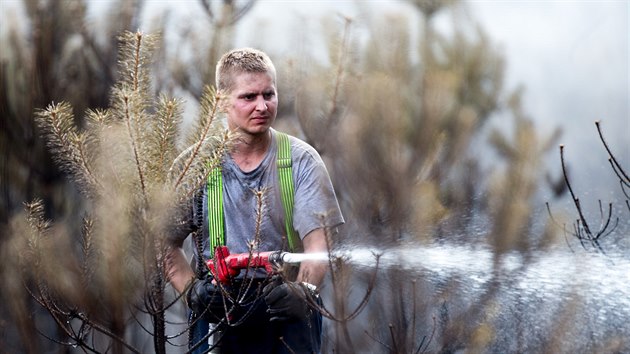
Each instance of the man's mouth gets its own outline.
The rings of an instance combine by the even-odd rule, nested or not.
[[[251,120],[258,122],[264,122],[270,119],[268,118],[270,117],[262,116],[258,116],[256,117],[252,117]]]

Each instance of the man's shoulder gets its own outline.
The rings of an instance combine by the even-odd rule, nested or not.
[[[288,136],[291,148],[292,156],[299,159],[302,158],[312,158],[318,160],[322,159],[319,154],[314,147],[309,144],[302,139],[290,134],[276,130],[273,131],[277,134],[280,133],[284,134]]]

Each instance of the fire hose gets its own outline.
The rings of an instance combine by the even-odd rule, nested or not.
[[[233,278],[237,277],[243,269],[264,268],[268,274],[272,274],[285,263],[297,263],[288,261],[291,254],[287,252],[281,251],[254,252],[235,254],[231,254],[227,246],[218,246],[215,250],[214,257],[205,263],[216,281],[226,285],[230,284]]]

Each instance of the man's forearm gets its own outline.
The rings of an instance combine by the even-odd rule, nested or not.
[[[179,293],[183,293],[189,282],[196,276],[187,260],[184,252],[181,247],[173,247],[169,249],[166,260],[166,272],[167,278],[172,285]]]
[[[328,269],[328,265],[326,262],[316,261],[305,261],[301,263],[297,279],[297,281],[309,283],[319,287],[322,283]],[[328,250],[325,233],[325,229],[321,228],[312,231],[303,239],[304,253],[314,253],[327,252]]]

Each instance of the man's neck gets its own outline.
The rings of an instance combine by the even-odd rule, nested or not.
[[[243,171],[247,172],[256,168],[263,160],[271,144],[271,132],[269,129],[266,133],[258,135],[241,134],[237,139],[237,141],[233,149],[230,154],[232,158]]]

